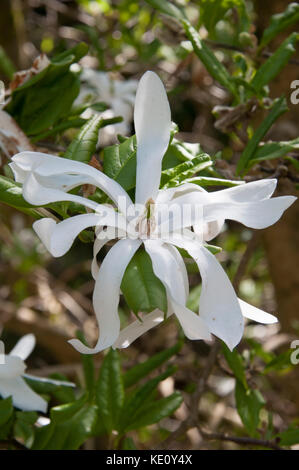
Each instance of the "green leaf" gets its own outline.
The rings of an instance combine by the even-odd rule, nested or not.
[[[260,411],[265,403],[264,399],[260,392],[257,390],[246,389],[237,379],[235,393],[236,404],[238,413],[246,429],[250,435],[254,437],[258,437],[257,429],[259,425],[260,417],[259,419]]]
[[[140,380],[146,376],[151,372],[159,367],[166,361],[179,352],[182,346],[181,341],[174,346],[156,354],[149,358],[148,360],[133,367],[124,374],[123,378],[125,387],[129,387],[135,384]]]
[[[30,135],[38,135],[57,123],[57,121],[68,114],[73,102],[79,93],[80,85],[80,81],[77,75],[69,70],[70,65],[74,62],[78,61],[82,56],[86,54],[88,47],[82,43],[52,59],[47,67],[12,92],[11,100],[6,107],[6,111],[14,117],[24,132]]]
[[[91,395],[93,395],[95,384],[95,370],[93,356],[89,354],[81,354],[81,359],[83,368],[85,383],[86,389],[89,391]],[[86,343],[85,338],[82,332],[78,330],[77,334],[77,338],[81,340],[85,345]]]
[[[51,424],[38,428],[32,448],[35,450],[75,450],[79,448],[93,432],[97,417],[97,407],[88,403],[85,395],[75,402],[66,404],[52,408],[50,414]]]
[[[244,182],[239,180],[229,180],[220,178],[201,176],[195,176],[197,177],[188,178],[184,180],[184,183],[189,183],[196,184],[202,187],[211,186],[219,186],[232,187],[244,184]]]
[[[67,130],[73,128],[80,128],[86,123],[86,119],[80,118],[81,117],[77,117],[75,118],[71,118],[63,121],[50,129],[35,136],[31,138],[31,142],[34,143],[44,140],[49,137],[55,135],[62,133]]]
[[[122,143],[107,147],[104,150],[104,173],[111,178],[115,180],[127,191],[135,187],[136,177],[136,137],[134,136],[125,140]]]
[[[2,46],[0,46],[0,69],[11,81],[13,78],[13,76],[16,71],[16,70],[12,62],[6,53]]]
[[[124,398],[124,386],[120,368],[120,361],[118,353],[116,350],[111,349],[104,359],[96,386],[96,399],[99,409],[99,414],[106,429],[109,433],[113,430],[118,429],[118,424],[119,414],[123,404]]]
[[[269,84],[279,73],[283,69],[290,59],[292,55],[296,52],[295,45],[299,38],[299,33],[292,33],[268,59],[259,67],[250,84],[251,84],[258,93],[262,90],[264,86]]]
[[[281,13],[273,15],[271,18],[269,27],[265,29],[260,43],[260,47],[264,47],[267,44],[274,38],[282,31],[298,21],[299,19],[299,7],[298,3],[292,2],[287,7],[285,11]]]
[[[5,399],[0,399],[0,427],[1,427],[8,422],[8,421],[11,417],[13,413],[14,408],[13,407],[12,399],[13,398],[9,397]]]
[[[155,275],[153,271],[151,259],[144,249],[141,249],[137,251],[128,265],[122,280],[121,289],[127,303],[132,311],[136,314],[139,312],[149,313],[157,308],[166,313],[167,311],[167,299],[165,287],[159,279]]]
[[[125,402],[123,408],[120,418],[120,432],[122,433],[126,431],[130,426],[138,417],[142,413],[141,409],[144,409],[144,404],[150,400],[153,393],[156,389],[160,382],[173,374],[176,370],[176,366],[171,366],[163,373],[152,379],[147,381],[144,385],[136,389]]]
[[[25,446],[29,448],[33,445],[35,432],[34,425],[38,418],[38,414],[34,412],[16,412],[16,420],[14,424],[14,437],[21,441]]]
[[[202,0],[200,3],[200,23],[210,32],[208,33],[214,32],[215,27],[218,21],[222,20],[227,11],[233,8],[244,10],[244,5],[243,0]]]
[[[161,178],[160,186],[164,189],[165,188],[178,186],[188,178],[199,172],[212,165],[212,162],[210,158],[207,154],[202,154],[197,156],[191,160],[180,164],[174,167],[167,170],[162,171]]]
[[[252,159],[250,162],[250,166],[251,166],[261,161],[279,158],[286,156],[290,151],[299,149],[299,137],[290,141],[273,142],[262,144],[264,145],[259,146],[254,154]]]
[[[42,216],[33,208],[36,207],[31,205],[25,201],[22,195],[22,187],[18,184],[6,177],[0,175],[0,202],[4,203],[10,206],[18,209],[26,213],[35,217],[35,218],[39,218]]]
[[[223,343],[222,344],[222,351],[227,362],[234,375],[246,391],[248,388],[246,377],[244,363],[242,356],[238,353],[236,349],[232,351],[230,351],[228,347]]]
[[[182,23],[184,27],[187,37],[191,42],[195,53],[199,58],[202,62],[212,77],[217,81],[225,88],[229,91],[236,97],[238,97],[238,90],[231,78],[227,70],[217,58],[213,52],[201,39],[199,34],[188,21],[182,19]]]
[[[278,355],[269,362],[268,363],[265,368],[263,372],[265,374],[266,374],[273,371],[281,372],[280,371],[292,369],[293,365],[290,357],[292,353],[292,349],[290,349]]]
[[[182,395],[178,392],[176,392],[168,397],[152,402],[146,403],[139,411],[135,417],[135,420],[127,427],[127,431],[136,429],[156,423],[160,421],[164,418],[173,414],[174,411],[180,406],[183,401]]]
[[[170,16],[179,20],[186,18],[185,11],[169,1],[165,0],[147,0],[145,1],[155,9],[164,14]]]
[[[249,141],[243,152],[240,157],[239,161],[237,165],[237,171],[236,171],[238,175],[245,171],[249,164],[251,159],[253,158],[258,146],[262,139],[266,134],[273,124],[282,114],[288,110],[288,109],[285,97],[280,98],[275,100],[267,116],[262,123],[254,133],[252,137]]]
[[[98,133],[102,123],[102,116],[95,115],[87,121],[77,135],[70,144],[65,153],[64,157],[69,159],[83,162],[88,163],[91,159],[96,150],[96,146],[98,141]]]
[[[284,431],[277,435],[277,436],[280,440],[279,444],[283,446],[289,446],[294,445],[299,443],[299,430],[298,426],[297,428],[290,427],[290,428],[285,431]]]

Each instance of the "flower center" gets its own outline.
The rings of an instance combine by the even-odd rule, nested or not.
[[[143,239],[146,238],[151,238],[152,235],[155,230],[156,226],[156,221],[154,215],[155,204],[153,200],[154,199],[149,199],[146,204],[145,207],[145,212],[140,218],[136,226],[136,230],[138,233],[139,238]]]

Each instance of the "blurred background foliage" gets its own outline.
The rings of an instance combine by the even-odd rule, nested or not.
[[[36,430],[36,416],[14,412],[9,401],[0,406],[0,423],[6,430],[2,436],[3,446],[43,448],[146,448],[223,449],[298,446],[298,389],[299,369],[290,362],[291,342],[299,337],[299,225],[299,209],[296,203],[276,225],[257,234],[231,221],[214,242],[223,249],[218,256],[241,298],[267,311],[278,314],[280,325],[248,325],[245,338],[234,354],[224,348],[206,381],[205,389],[199,393],[199,380],[207,366],[210,348],[202,342],[178,341],[178,325],[168,322],[148,333],[120,354],[109,352],[104,361],[101,354],[93,360],[83,357],[83,370],[78,353],[66,342],[78,330],[84,331],[89,343],[95,339],[94,317],[91,299],[93,284],[90,274],[91,246],[88,233],[84,233],[65,257],[53,260],[30,229],[35,209],[8,201],[3,179],[1,188],[2,200],[0,221],[0,317],[3,339],[9,350],[20,335],[30,332],[37,334],[38,346],[28,365],[31,372],[43,376],[57,373],[80,384],[85,391],[78,400],[61,390],[40,390],[57,409],[51,412],[51,423]],[[6,83],[8,104],[4,108],[17,122],[29,141],[16,143],[23,148],[34,145],[42,151],[60,153],[66,150],[85,121],[82,109],[71,106],[80,89],[79,69],[74,64],[110,73],[112,79],[138,79],[147,70],[155,70],[166,84],[174,121],[178,127],[177,140],[200,145],[195,153],[175,141],[164,162],[164,169],[177,165],[204,151],[211,155],[212,168],[194,172],[205,178],[214,177],[235,181],[241,176],[246,182],[273,176],[278,179],[277,194],[298,194],[298,143],[299,129],[296,104],[291,102],[291,83],[298,78],[299,60],[296,50],[299,5],[281,0],[248,1],[238,0],[167,1],[95,0],[2,0],[0,22],[0,78]],[[25,88],[17,71],[30,69],[41,52],[49,56],[48,75],[43,75],[44,65],[32,72]],[[188,268],[192,287],[188,307],[197,310],[200,276],[189,262]],[[171,352],[126,385],[126,377],[163,350],[172,347]],[[7,142],[2,138],[2,176],[11,177],[6,163],[17,148],[3,150]],[[131,314],[123,298],[119,307],[122,324],[126,325]],[[93,152],[101,169],[106,157],[100,141]],[[141,406],[130,420],[124,411],[137,401]],[[157,413],[147,412],[142,407],[150,395]],[[134,384],[156,369],[157,373],[137,388]],[[73,209],[60,206],[53,209],[59,217]],[[11,410],[6,421],[1,422],[1,406]],[[171,368],[160,370],[161,364],[170,358]],[[198,425],[189,418],[194,409],[198,417]],[[196,50],[196,34],[204,46]],[[97,105],[104,111],[106,101],[100,99]],[[113,399],[106,391],[119,390]],[[132,122],[127,136],[134,134]],[[105,382],[105,369],[111,382]],[[79,430],[72,436],[71,428]],[[187,16],[194,29],[185,20]]]

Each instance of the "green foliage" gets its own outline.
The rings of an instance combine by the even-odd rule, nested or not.
[[[260,43],[260,47],[264,47],[282,31],[293,24],[295,24],[299,19],[299,7],[298,3],[292,2],[287,7],[282,13],[276,14],[271,17],[270,23],[269,27],[265,29]]]
[[[13,75],[16,71],[14,66],[12,62],[6,53],[2,46],[0,46],[0,69],[11,81],[13,77]]]
[[[60,54],[52,59],[47,67],[14,90],[12,94],[11,100],[6,107],[6,111],[13,116],[25,133],[31,136],[38,134],[57,124],[60,119],[68,115],[73,102],[79,93],[80,85],[79,79],[74,73],[69,70],[70,65],[78,60],[87,53],[87,47],[83,42],[73,48]]]
[[[167,300],[165,288],[159,279],[154,274],[150,257],[143,249],[139,249],[135,254],[127,267],[122,281],[121,288],[127,303],[132,311],[136,314],[139,312],[145,312],[149,313],[157,308],[166,313],[167,311]]]
[[[95,151],[98,140],[98,133],[100,128],[102,124],[102,120],[101,116],[95,115],[83,126],[78,134],[71,143],[63,156],[66,158],[83,162],[88,163],[93,155]]]
[[[240,157],[237,166],[237,174],[244,173],[255,153],[260,142],[277,119],[284,113],[288,110],[288,109],[285,97],[282,97],[275,100],[267,116],[262,123],[257,129],[248,143]]]
[[[166,15],[170,16],[179,20],[183,19],[186,15],[183,9],[178,7],[173,3],[169,1],[165,0],[146,0],[147,3],[150,4],[153,8]]]
[[[223,64],[218,60],[216,56],[213,52],[205,43],[201,38],[199,34],[189,22],[183,19],[182,23],[184,27],[187,37],[191,42],[195,53],[199,58],[213,78],[217,81],[229,91],[231,92],[233,96],[238,97],[238,92],[237,88],[231,78],[229,73]]]
[[[246,388],[237,380],[236,384],[235,393],[236,404],[237,410],[242,421],[244,425],[250,436],[255,437],[259,437],[259,434],[257,430],[260,422],[260,412],[265,404],[265,400],[259,391],[251,389]]]
[[[104,150],[104,173],[111,178],[117,181],[127,191],[135,187],[136,177],[136,138],[134,135],[133,137],[126,139],[120,144],[107,147]]]
[[[266,62],[263,63],[261,67],[259,67],[250,84],[255,89],[257,93],[261,92],[264,86],[268,85],[280,72],[285,66],[296,51],[295,46],[299,38],[299,33],[292,33],[281,45],[275,52],[275,53],[268,58]]]
[[[164,170],[161,175],[161,182],[160,184],[163,189],[170,187],[174,187],[179,185],[187,179],[197,173],[198,173],[212,165],[212,162],[210,158],[207,154],[203,153],[193,158],[191,161],[187,161],[167,170]]]

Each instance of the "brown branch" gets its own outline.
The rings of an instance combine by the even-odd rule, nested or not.
[[[198,427],[198,409],[200,400],[206,389],[207,383],[217,359],[218,353],[222,343],[216,338],[214,343],[211,348],[206,364],[198,381],[196,390],[192,396],[190,406],[190,411],[188,416],[173,433],[158,446],[156,446],[156,449],[168,449],[172,447],[173,443],[182,437],[187,431],[193,427]],[[257,245],[258,240],[258,236],[257,232],[254,232],[241,259],[233,281],[233,285],[237,292],[241,280],[246,270],[246,268]],[[226,436],[223,440],[241,439],[237,437],[229,439]],[[214,436],[217,434],[209,434]],[[261,443],[265,441],[257,441]],[[225,435],[219,434],[221,436]]]
[[[272,441],[266,440],[262,440],[254,438],[246,437],[230,436],[226,434],[210,432],[206,432],[198,428],[200,433],[205,439],[212,440],[216,440],[232,442],[245,446],[249,445],[262,447],[271,449],[276,450],[285,450],[276,443]]]

